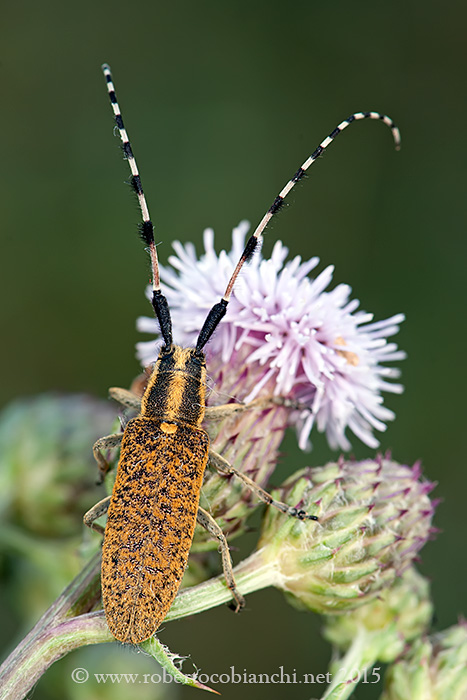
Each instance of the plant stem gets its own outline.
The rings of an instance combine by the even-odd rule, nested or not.
[[[352,643],[343,657],[334,662],[331,668],[331,672],[334,679],[328,687],[321,700],[345,700],[352,695],[361,679],[366,677],[366,674],[376,662],[379,656],[380,645],[382,634],[375,635],[362,628],[357,633]],[[381,680],[378,674],[377,681]]]
[[[98,612],[91,612],[100,598],[100,554],[97,554],[63,592],[39,620],[35,626],[4,662],[0,668],[0,700],[19,700],[26,695],[50,665],[73,649],[90,644],[112,641],[112,637],[109,632],[104,620]]]
[[[224,576],[220,575],[196,586],[182,590],[177,596],[167,616],[166,621],[178,619],[207,610],[232,600],[232,595],[226,584]],[[275,584],[277,576],[275,562],[265,561],[262,555],[262,550],[259,550],[236,566],[233,570],[237,586],[245,595]]]
[[[0,700],[21,700],[50,666],[69,652],[81,646],[114,641],[108,629],[103,611],[94,609],[100,599],[100,554],[97,554],[64,591],[40,619],[32,630],[8,657],[0,668]],[[222,575],[192,588],[186,589],[180,592],[166,618],[169,621],[198,613],[231,600],[231,594]],[[275,583],[275,564],[263,560],[260,550],[239,564],[234,571],[237,583],[246,594]]]

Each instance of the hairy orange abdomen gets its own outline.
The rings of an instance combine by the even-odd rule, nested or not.
[[[109,510],[102,555],[102,596],[109,629],[119,641],[137,644],[152,636],[165,617],[177,593],[187,562],[196,521],[200,490],[208,455],[209,439],[204,431],[137,417],[128,424],[123,441],[121,455]]]

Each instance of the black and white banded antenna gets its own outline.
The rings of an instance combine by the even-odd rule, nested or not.
[[[202,349],[225,314],[236,280],[244,264],[250,260],[259,244],[266,228],[272,218],[281,208],[285,199],[298,181],[302,179],[306,172],[311,166],[342,131],[355,121],[366,119],[380,120],[391,129],[396,150],[400,150],[400,132],[391,118],[378,112],[356,112],[338,125],[320,144],[301,166],[277,196],[268,210],[247,242],[243,252],[227,285],[225,293],[220,302],[213,306],[198,337],[197,348]]]
[[[116,123],[120,136],[125,159],[128,161],[131,172],[131,184],[137,196],[142,216],[142,223],[140,227],[140,234],[150,253],[153,292],[152,305],[160,326],[165,345],[168,349],[172,344],[172,326],[170,313],[167,300],[161,291],[158,259],[154,235],[154,227],[151,220],[137,165],[127,133],[125,129],[112,78],[110,67],[105,63],[101,66],[106,80],[108,92]]]
[[[225,314],[235,283],[244,264],[250,260],[260,242],[266,228],[272,218],[281,208],[285,199],[298,181],[302,179],[306,172],[338,135],[353,122],[365,119],[379,120],[391,129],[397,151],[400,147],[400,132],[391,118],[381,113],[373,112],[356,112],[338,125],[320,144],[301,166],[277,196],[249,239],[227,285],[224,295],[220,301],[212,307],[199,334],[195,348],[201,352],[209,340],[212,334]],[[142,217],[142,224],[140,228],[141,237],[148,247],[150,253],[153,291],[152,304],[160,326],[162,336],[167,350],[172,346],[172,324],[167,300],[161,291],[158,259],[154,236],[154,227],[150,217],[136,162],[127,133],[124,126],[120,108],[118,104],[109,64],[102,65],[116,124],[121,138],[124,156],[128,161],[131,172],[131,183],[137,195]]]

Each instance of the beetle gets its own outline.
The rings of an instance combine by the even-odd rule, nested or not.
[[[275,500],[252,480],[210,449],[209,438],[202,425],[205,418],[218,419],[236,412],[259,409],[287,401],[280,397],[259,398],[247,404],[233,403],[206,408],[206,364],[204,349],[225,314],[238,275],[243,266],[253,255],[271,218],[280,210],[286,196],[337,135],[354,121],[368,118],[381,120],[391,129],[397,149],[400,141],[399,131],[390,118],[377,112],[357,112],[341,123],[318,147],[296,172],[279,194],[247,242],[220,301],[212,307],[200,331],[195,347],[183,348],[173,343],[170,310],[161,287],[154,231],[137,166],[123,121],[109,66],[105,63],[102,67],[124,154],[131,169],[131,183],[138,199],[142,215],[141,236],[149,251],[152,276],[152,305],[160,327],[163,343],[141,401],[132,393],[122,389],[111,389],[110,395],[125,406],[136,408],[140,414],[128,422],[123,432],[104,437],[95,443],[93,451],[101,473],[105,473],[109,467],[102,451],[122,443],[113,492],[84,515],[84,523],[103,534],[101,583],[104,609],[110,632],[121,642],[139,644],[153,635],[165,617],[178,591],[187,562],[196,522],[200,523],[219,541],[225,579],[233,598],[236,611],[243,607],[244,600],[235,583],[227,541],[221,529],[211,515],[198,505],[207,461],[222,474],[235,475],[264,502],[299,520],[318,520],[317,516]],[[108,511],[105,530],[94,521]]]

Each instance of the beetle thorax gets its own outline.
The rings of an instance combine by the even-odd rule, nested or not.
[[[156,362],[141,404],[141,415],[146,418],[163,420],[195,426],[200,426],[204,418],[206,385],[206,373],[204,352],[191,348],[184,348],[174,345],[169,348],[163,347]]]

